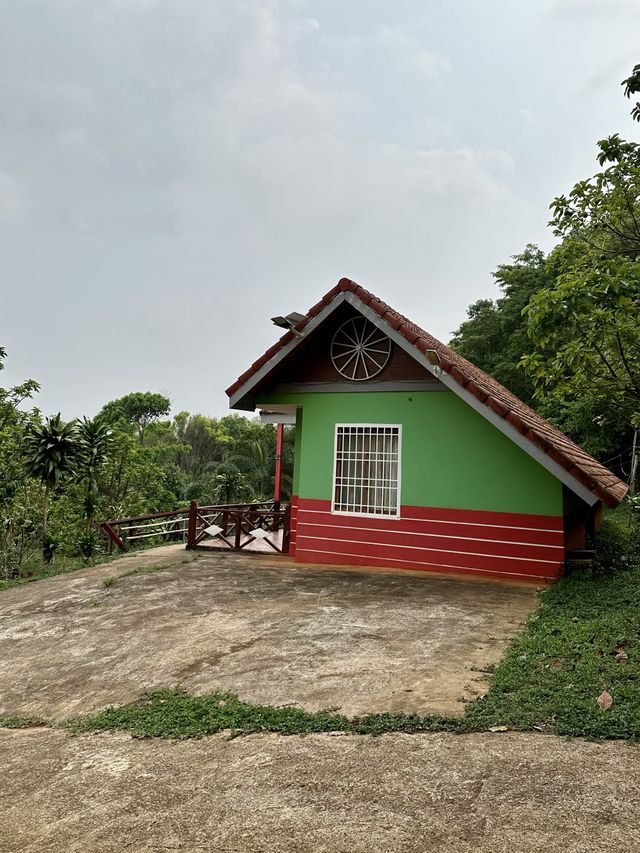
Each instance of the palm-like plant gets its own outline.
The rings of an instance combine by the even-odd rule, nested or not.
[[[77,465],[79,478],[84,486],[84,512],[87,523],[87,528],[90,529],[95,513],[99,490],[98,475],[106,460],[112,443],[112,431],[106,423],[98,418],[92,420],[84,417],[77,427],[78,450]]]
[[[244,452],[240,454],[236,453],[227,456],[224,462],[240,470],[245,478],[247,484],[256,497],[263,499],[268,498],[273,491],[274,475],[275,468],[274,461],[275,447],[271,447],[268,436],[260,439],[254,439],[243,448]]]
[[[226,465],[220,465],[215,478],[216,482],[215,493],[215,502],[219,504],[229,504],[246,500],[250,497],[250,489],[243,474],[238,470],[232,466]]]
[[[63,422],[59,413],[41,424],[30,426],[24,440],[25,467],[29,475],[41,482],[44,487],[43,522],[43,557],[47,563],[51,560],[52,553],[51,544],[48,539],[48,516],[50,497],[59,485],[64,475],[72,472],[78,452],[77,426],[75,421]]]

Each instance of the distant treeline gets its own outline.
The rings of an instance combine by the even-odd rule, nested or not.
[[[18,577],[26,569],[30,571],[36,563],[51,561],[55,555],[93,558],[105,548],[97,523],[108,518],[145,514],[176,508],[194,499],[206,504],[240,502],[267,499],[273,495],[276,427],[232,414],[219,419],[182,412],[169,420],[170,400],[155,393],[134,393],[107,403],[95,418],[63,423],[59,416],[43,419],[39,411],[18,406],[38,389],[33,380],[11,389],[0,389],[0,578]],[[283,461],[283,498],[290,495],[294,435],[285,430]],[[0,370],[6,353],[0,348]]]

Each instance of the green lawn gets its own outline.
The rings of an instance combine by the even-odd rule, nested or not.
[[[467,706],[465,718],[471,728],[504,725],[520,730],[540,729],[558,734],[613,738],[640,738],[640,566],[608,575],[592,577],[589,573],[577,574],[563,579],[543,593],[539,607],[530,619],[524,631],[514,641],[492,677],[489,694]],[[595,700],[606,690],[614,700],[608,710],[603,710]]]

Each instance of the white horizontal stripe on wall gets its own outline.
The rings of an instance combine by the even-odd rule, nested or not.
[[[532,531],[563,535],[563,529],[552,529],[502,524],[504,523],[493,523],[493,524],[477,522],[448,520],[425,518],[418,518],[406,516],[395,518],[389,518],[390,521],[399,523],[407,521],[443,524],[464,525],[484,527],[504,527],[508,529]],[[307,509],[300,506],[299,513],[313,513],[322,514],[334,517],[336,514],[328,510]],[[345,514],[341,513],[342,518]]]
[[[527,558],[514,556],[491,554],[486,554],[478,552],[459,551],[439,548],[431,548],[423,546],[403,545],[399,545],[376,542],[372,542],[364,540],[342,539],[323,536],[321,537],[313,537],[298,533],[297,542],[309,539],[322,539],[327,542],[349,543],[356,545],[370,545],[379,547],[403,549],[413,551],[417,550],[424,551],[455,554],[469,556],[476,556],[485,557],[491,559],[524,560],[528,562],[545,563],[553,565],[558,565],[558,560],[547,560],[536,558]]]
[[[424,561],[409,561],[405,559],[388,557],[375,559],[383,560],[389,562],[412,562],[419,566],[430,566],[444,570],[459,569],[467,573],[480,573],[495,574],[492,569],[472,568],[467,566],[445,565],[438,563],[432,563]],[[304,554],[323,554],[331,556],[343,556],[352,559],[354,555],[343,552],[327,551],[316,549],[304,549]],[[524,573],[526,572],[510,572],[501,570],[500,575],[523,577],[541,580],[547,576]]]
[[[497,544],[520,545],[527,547],[550,548],[564,552],[564,545],[545,544],[525,542],[515,542],[510,540],[494,539],[487,539],[465,536],[434,533],[426,533],[410,530],[389,530],[385,528],[377,528],[346,525],[337,525],[333,527],[336,532],[340,530],[356,530],[368,533],[373,533],[377,532],[421,536],[478,542],[494,542]],[[330,526],[324,523],[312,522],[304,522],[304,528],[313,527],[323,527]],[[384,545],[388,543],[381,542],[376,544]],[[343,541],[360,541],[358,540],[340,540]]]

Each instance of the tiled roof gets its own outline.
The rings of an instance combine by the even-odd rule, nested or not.
[[[459,385],[475,396],[478,400],[509,423],[533,445],[542,451],[606,504],[613,507],[618,505],[627,494],[627,485],[546,420],[525,404],[494,379],[353,281],[343,278],[317,303],[295,327],[297,331],[302,331],[309,321],[319,313],[342,291],[349,291],[393,329],[421,352],[434,350],[439,354],[441,368]],[[288,331],[227,389],[226,394],[231,396],[238,390],[295,336]]]

